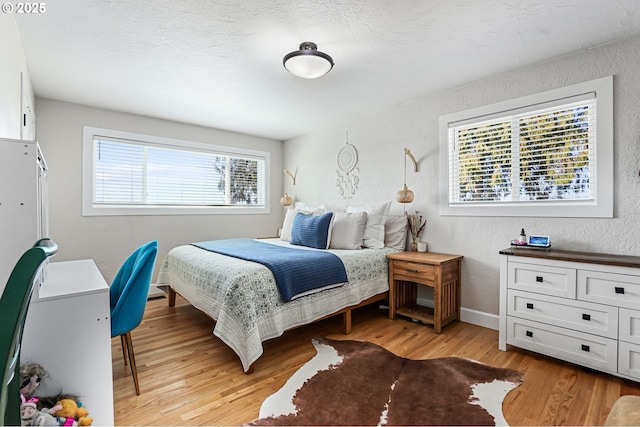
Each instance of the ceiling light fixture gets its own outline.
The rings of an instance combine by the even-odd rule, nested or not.
[[[284,67],[292,74],[298,77],[309,79],[317,78],[329,72],[334,67],[334,62],[330,56],[317,50],[317,44],[310,42],[304,42],[299,45],[299,50],[291,52],[284,56],[283,61]]]

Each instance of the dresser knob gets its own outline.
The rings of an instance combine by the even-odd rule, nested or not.
[[[581,347],[582,351],[589,352],[590,350],[590,346],[586,345],[582,344],[584,345],[581,345]]]
[[[590,314],[583,313],[582,315],[582,319],[588,321],[592,320],[591,319],[591,318]]]
[[[536,276],[536,282],[542,283],[543,281],[543,277],[541,276]]]
[[[527,309],[534,309],[534,304],[532,303],[527,303],[526,306]]]
[[[414,273],[418,273],[418,270],[412,269],[406,269],[407,272]]]
[[[622,287],[615,287],[615,293],[618,294],[623,294],[625,293],[625,289]]]
[[[529,337],[533,337],[533,332],[529,331],[526,331],[526,336]]]

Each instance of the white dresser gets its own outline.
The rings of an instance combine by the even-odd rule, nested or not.
[[[81,402],[94,419],[93,426],[114,426],[113,382],[112,371],[109,287],[92,259],[81,260],[50,263],[44,273],[43,283],[34,292],[29,309],[22,339],[21,363],[37,363],[43,366],[48,374],[34,395],[51,396],[61,392],[79,396]]]
[[[501,251],[499,349],[506,350],[507,344],[536,352],[629,379],[640,381],[640,257],[551,250],[542,250],[522,248],[510,248]]]

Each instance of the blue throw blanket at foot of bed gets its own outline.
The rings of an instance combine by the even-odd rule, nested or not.
[[[290,248],[257,241],[250,239],[229,239],[191,243],[197,247],[210,251],[245,260],[259,263],[269,268],[273,274],[283,300],[287,302],[303,294],[340,284],[348,281],[346,271],[343,263],[339,257],[329,252]]]

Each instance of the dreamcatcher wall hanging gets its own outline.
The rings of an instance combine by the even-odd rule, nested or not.
[[[356,148],[348,142],[348,132],[347,135],[347,140],[345,145],[339,151],[337,157],[337,177],[336,184],[338,188],[338,192],[341,197],[345,199],[350,199],[355,193],[358,187],[359,179],[358,154]]]

